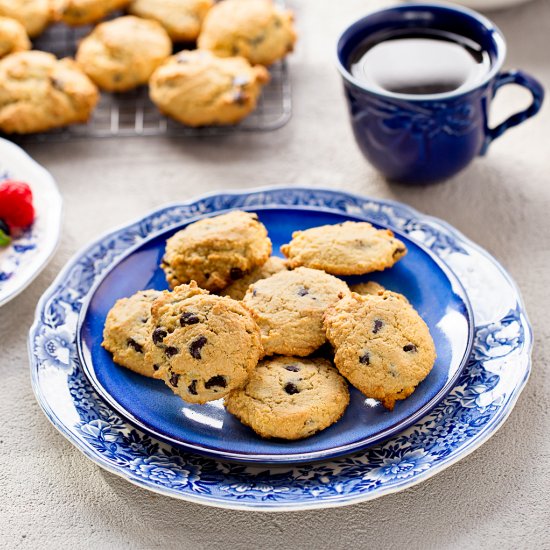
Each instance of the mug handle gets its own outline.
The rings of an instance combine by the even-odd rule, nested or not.
[[[501,73],[497,75],[493,91],[493,98],[499,88],[508,84],[516,84],[529,90],[532,96],[532,102],[528,108],[511,116],[494,128],[487,128],[485,142],[479,155],[484,155],[492,141],[500,136],[507,130],[522,123],[529,118],[537,114],[541,107],[544,97],[544,88],[536,79],[519,70],[514,70]]]

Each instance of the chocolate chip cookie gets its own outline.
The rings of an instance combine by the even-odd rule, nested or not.
[[[51,13],[51,7],[50,0],[0,0],[0,16],[10,17],[20,22],[24,27],[29,36],[34,37],[40,34],[50,21]]]
[[[232,125],[238,123],[252,112],[256,107],[263,85],[269,81],[269,72],[261,65],[252,66],[244,57],[233,57],[221,58],[205,50],[181,51],[170,58],[153,73],[150,82],[150,97],[162,113],[186,125],[194,127],[213,125]]]
[[[155,377],[160,378],[178,395],[185,401],[193,403],[203,403],[224,397],[228,392],[244,385],[263,354],[259,330],[247,308],[241,303],[226,297],[211,295],[192,284],[178,286],[173,292],[166,292],[152,304],[152,328],[151,339],[147,346],[146,361],[150,362],[155,372]]]
[[[160,296],[162,292],[155,290],[144,290],[136,293],[130,297],[118,300],[109,312],[106,321],[103,333],[103,341],[102,346],[108,351],[112,353],[114,362],[138,373],[146,376],[153,377],[154,372],[151,364],[145,361],[145,351],[146,343],[151,339],[151,326],[149,322],[151,315],[151,306],[154,300]]]
[[[231,283],[244,277],[257,267],[263,265],[271,254],[271,243],[265,227],[258,219],[256,214],[240,211],[233,211],[226,214],[200,220],[187,226],[167,240],[166,249],[161,266],[165,271],[167,280],[171,287],[194,280],[201,287],[213,291],[222,290]]]
[[[198,40],[198,48],[212,50],[216,55],[224,57],[239,55],[244,57],[254,64],[269,65],[282,58],[293,50],[297,38],[293,23],[293,12],[276,7],[271,0],[225,0],[218,3],[210,10],[205,19]]]
[[[281,258],[274,256],[272,256],[262,265],[254,269],[242,278],[232,282],[221,293],[222,295],[231,297],[236,300],[242,300],[244,297],[249,286],[259,280],[267,278],[281,271],[287,270],[286,262]]]
[[[262,334],[262,344],[267,355],[273,354],[306,356],[312,353],[324,343],[326,338],[322,320],[325,310],[340,298],[349,295],[350,291],[345,282],[321,271],[302,267],[291,271],[282,271],[268,278],[260,280],[250,286],[243,300],[252,312]]]
[[[20,22],[12,18],[0,16],[0,58],[15,52],[30,50],[31,44],[24,27]]]
[[[345,222],[340,224],[315,227],[307,230],[294,232],[290,243],[282,246],[281,250],[288,259],[291,267],[303,266],[323,270],[334,275],[359,275],[382,270],[391,267],[407,253],[404,243],[394,237],[392,230],[386,229],[378,230],[369,223],[365,222]]]
[[[81,26],[99,21],[115,10],[125,8],[131,0],[58,0],[58,6],[54,16],[57,19],[71,26]]]
[[[266,359],[258,364],[245,387],[231,392],[225,399],[225,404],[228,411],[261,436],[267,438],[281,438],[292,440],[308,437],[328,427],[341,418],[349,402],[349,394],[346,382],[329,361],[321,358],[309,359],[293,357],[276,357]]]
[[[327,338],[336,349],[334,361],[339,371],[367,397],[379,399],[387,409],[392,410],[396,401],[404,399],[414,392],[416,386],[430,373],[436,358],[435,347],[426,323],[403,296],[389,291],[376,295],[361,296],[355,293],[345,297],[326,310],[324,318]]]
[[[207,13],[214,3],[213,0],[133,0],[130,5],[129,9],[130,13],[140,17],[156,20],[164,27],[173,41],[181,41],[186,42],[195,41],[199,34],[202,23]]]
[[[71,59],[58,60],[51,54],[39,51],[30,51],[11,54],[0,61],[0,130],[6,133],[19,133],[23,134],[42,131],[88,120],[99,98],[98,89]]]
[[[102,89],[114,92],[123,92],[147,83],[152,73],[172,53],[172,44],[164,28],[158,22],[130,16],[125,16],[100,24],[85,38],[81,41],[76,54],[76,60],[90,78]]]

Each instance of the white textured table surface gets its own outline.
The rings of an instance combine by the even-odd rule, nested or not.
[[[549,436],[550,292],[550,100],[546,102],[542,114],[495,141],[487,158],[478,160],[451,181],[427,188],[408,188],[387,183],[364,161],[354,143],[333,58],[334,40],[343,25],[360,16],[373,3],[362,0],[293,0],[301,39],[291,62],[294,114],[289,124],[276,132],[194,140],[135,139],[32,145],[26,150],[54,174],[65,200],[64,229],[60,247],[51,264],[22,295],[0,309],[0,374],[4,389],[0,403],[0,548],[268,548],[549,548],[550,511]],[[403,201],[422,211],[446,219],[502,262],[521,287],[536,335],[532,377],[506,424],[488,443],[461,462],[410,490],[352,507],[308,512],[272,514],[238,512],[208,508],[151,494],[101,470],[67,442],[46,420],[35,400],[29,382],[26,340],[37,300],[70,256],[97,235],[166,202],[189,199],[198,193],[281,183],[331,187]],[[550,1],[536,0],[530,4],[491,15],[505,33],[509,44],[507,67],[518,67],[535,74],[550,90]],[[497,120],[526,103],[528,95],[508,89],[494,105]]]

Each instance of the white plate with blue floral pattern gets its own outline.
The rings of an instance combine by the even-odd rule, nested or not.
[[[464,457],[493,435],[509,415],[529,375],[532,334],[517,287],[500,265],[484,251],[444,222],[421,214],[400,203],[372,199],[329,190],[294,188],[271,188],[248,192],[236,192],[207,196],[186,204],[168,206],[101,238],[73,258],[41,299],[29,337],[29,348],[33,387],[38,401],[49,419],[72,443],[100,466],[144,488],[173,497],[219,507],[268,511],[304,509],[346,505],[374,498],[409,487],[431,476]],[[394,228],[427,247],[451,269],[462,283],[473,309],[475,329],[474,343],[470,359],[452,389],[436,407],[409,427],[384,442],[346,456],[313,463],[294,465],[265,465],[241,464],[200,456],[162,442],[137,429],[109,407],[97,394],[84,374],[78,359],[75,342],[79,312],[98,282],[112,264],[152,234],[200,215],[236,208],[288,207],[289,205],[361,218]]]
[[[52,176],[21,149],[10,141],[0,138],[0,182],[10,178],[26,182],[31,187],[36,214],[35,222],[21,234],[14,238],[9,246],[0,248],[0,306],[11,300],[27,287],[46,265],[56,249],[60,234],[62,215],[62,199]]]

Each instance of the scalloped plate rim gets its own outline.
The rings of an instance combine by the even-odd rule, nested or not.
[[[502,426],[513,410],[530,376],[532,365],[533,330],[525,309],[524,300],[516,283],[498,261],[489,253],[447,222],[439,218],[427,215],[410,206],[395,200],[374,198],[379,204],[401,208],[413,215],[434,223],[445,228],[490,261],[515,291],[525,324],[525,354],[527,358],[524,377],[513,389],[506,408],[494,416],[488,430],[473,439],[471,443],[461,451],[413,478],[389,485],[374,492],[362,493],[354,496],[342,495],[335,497],[328,497],[318,502],[294,502],[290,503],[272,502],[263,502],[261,506],[254,502],[231,502],[215,497],[196,494],[184,494],[167,487],[154,486],[139,478],[133,477],[109,464],[103,457],[81,443],[58,418],[47,402],[43,400],[37,377],[39,372],[34,368],[34,357],[31,338],[40,322],[39,314],[50,295],[80,256],[89,251],[97,241],[102,240],[126,227],[138,223],[144,216],[138,217],[103,233],[100,237],[74,253],[40,299],[35,309],[35,318],[29,330],[28,347],[31,383],[36,400],[47,418],[57,430],[85,456],[107,471],[137,486],[157,494],[185,501],[219,508],[246,511],[278,512],[320,509],[346,506],[364,502],[404,490],[420,483],[453,465],[473,452],[491,438]],[[181,202],[172,202],[159,207],[151,212],[159,213],[173,206],[186,206],[202,200],[224,194],[236,195],[285,190],[297,192],[320,192],[345,195],[362,200],[369,199],[364,195],[321,187],[309,187],[286,185],[278,185],[228,191],[220,191],[203,194]]]

